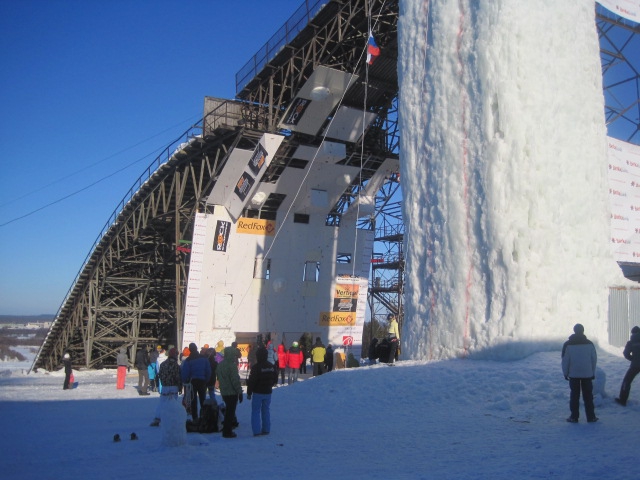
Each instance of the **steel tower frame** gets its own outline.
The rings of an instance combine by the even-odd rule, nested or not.
[[[603,87],[605,99],[605,118],[610,136],[640,146],[640,25],[617,15],[598,4],[596,4],[596,24],[600,41],[600,49],[603,79]]]
[[[265,56],[260,52],[251,60],[251,74],[240,84],[236,101],[219,101],[214,109],[161,155],[138,180],[118,206],[99,235],[62,304],[31,368],[60,368],[63,353],[70,351],[74,368],[114,367],[117,351],[122,347],[130,349],[129,358],[140,345],[180,343],[189,261],[189,249],[195,213],[206,211],[206,199],[233,147],[253,149],[263,133],[278,131],[278,123],[296,92],[319,65],[356,74],[360,78],[349,90],[343,104],[376,113],[378,118],[357,143],[347,147],[347,157],[342,163],[360,168],[360,175],[346,190],[327,218],[327,224],[339,227],[340,219],[376,170],[388,158],[397,158],[397,122],[387,114],[398,95],[396,67],[398,0],[320,0],[305,2],[284,27],[285,34]],[[318,145],[323,139],[290,132],[261,181],[271,181],[288,165],[298,144]],[[375,26],[376,38],[383,51],[375,65],[367,66],[364,55],[371,20]]]

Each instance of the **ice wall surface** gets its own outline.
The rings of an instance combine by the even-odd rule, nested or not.
[[[405,358],[430,359],[466,355],[519,356],[521,343],[540,349],[567,337],[576,322],[584,323],[588,337],[606,342],[607,298],[609,285],[625,283],[610,251],[608,190],[603,90],[593,0],[429,0],[401,0],[399,28],[401,163],[406,231],[406,278],[403,350]]]

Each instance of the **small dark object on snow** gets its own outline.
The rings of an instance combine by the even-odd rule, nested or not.
[[[137,440],[138,438],[138,437],[135,432],[133,433],[131,433],[130,439],[133,440]]]
[[[120,442],[121,438],[120,440],[120,436],[119,434],[115,434],[113,438],[113,441],[116,442]]]

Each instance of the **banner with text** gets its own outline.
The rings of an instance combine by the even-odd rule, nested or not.
[[[320,313],[319,326],[329,327],[328,338],[330,343],[335,346],[353,347],[358,351],[361,346],[367,302],[368,278],[346,275],[341,275],[336,278],[334,286],[333,311]]]
[[[628,143],[608,137],[608,169],[609,195],[611,207],[611,242],[614,258],[617,262],[628,263],[640,263],[640,146]]]
[[[598,3],[613,13],[620,16],[637,23],[640,22],[640,0],[597,0]]]
[[[203,263],[206,241],[207,215],[200,213],[196,213],[194,224],[193,237],[187,285],[186,300],[183,327],[182,349],[190,343],[196,341],[197,320],[200,298],[200,290],[203,271]]]

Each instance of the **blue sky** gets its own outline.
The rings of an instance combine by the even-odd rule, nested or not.
[[[0,303],[0,314],[34,315],[56,313],[103,225],[136,179],[160,151],[202,116],[204,96],[235,97],[235,74],[302,3],[298,0],[174,0],[139,1],[49,0],[0,0],[0,167]],[[90,188],[28,216],[29,213],[84,188],[108,175],[112,176]]]
[[[159,152],[202,116],[204,96],[235,97],[235,74],[296,10],[303,0],[135,0],[0,0],[0,249],[0,314],[38,315],[57,311],[103,226],[131,186]]]

